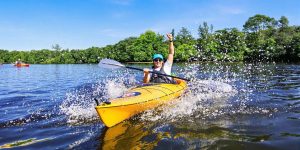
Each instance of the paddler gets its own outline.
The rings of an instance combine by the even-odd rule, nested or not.
[[[162,55],[160,54],[154,54],[152,58],[153,62],[153,64],[152,69],[144,68],[144,78],[143,82],[146,83],[152,82],[153,83],[175,83],[175,81],[170,77],[168,77],[160,75],[153,73],[149,73],[149,71],[157,72],[163,74],[171,75],[171,70],[173,62],[174,52],[173,38],[172,34],[169,33],[168,32],[167,37],[169,41],[169,53],[166,61],[164,63],[164,59]]]
[[[17,65],[22,64],[22,63],[21,59],[19,59],[14,63]]]

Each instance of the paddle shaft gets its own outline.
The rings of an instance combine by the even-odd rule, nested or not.
[[[151,73],[157,74],[160,75],[174,78],[181,79],[186,81],[190,81],[191,80],[187,79],[175,76],[164,74],[152,71],[148,71]],[[125,66],[126,68],[135,70],[144,71],[143,69],[133,67],[127,66]]]
[[[113,62],[101,62],[100,60],[100,64],[110,65],[120,67],[124,67],[130,69],[141,71],[145,71],[142,69],[133,67],[127,66],[124,65],[119,63],[119,62],[113,60]],[[150,71],[148,72],[160,75],[174,78],[181,79],[186,81],[190,81],[190,79],[183,78],[175,76],[164,74],[158,72]]]

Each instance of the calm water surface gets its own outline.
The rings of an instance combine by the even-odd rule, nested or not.
[[[143,149],[270,149],[300,149],[300,64],[254,64],[232,63],[195,63],[193,64],[175,64],[173,71],[179,76],[192,79],[186,94],[171,104],[147,111],[131,119],[111,128],[106,128],[99,119],[94,108],[95,104],[92,98],[97,97],[103,100],[119,96],[131,87],[141,84],[142,76],[141,72],[122,69],[114,70],[108,70],[100,68],[96,65],[33,65],[29,67],[17,68],[10,65],[0,65],[0,149],[10,148],[15,149]],[[147,67],[147,65],[132,65],[136,67]]]

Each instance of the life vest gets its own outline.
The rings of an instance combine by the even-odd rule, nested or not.
[[[169,77],[160,75],[158,74],[156,74],[156,72],[162,74],[166,74],[164,71],[164,67],[163,65],[159,71],[156,71],[153,66],[152,69],[153,67],[153,71],[150,78],[150,82],[155,83],[167,83],[174,84],[177,82],[172,78],[170,79]]]

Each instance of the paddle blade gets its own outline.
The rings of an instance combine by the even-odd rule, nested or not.
[[[123,67],[126,67],[119,62],[111,59],[103,59],[99,62],[98,66],[102,68],[107,68],[111,69]]]

